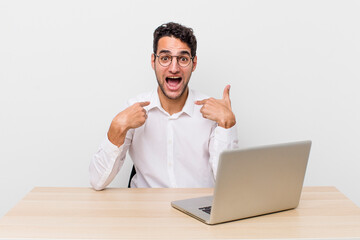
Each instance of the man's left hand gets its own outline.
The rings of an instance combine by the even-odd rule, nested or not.
[[[219,124],[217,125],[224,128],[230,128],[235,125],[236,121],[235,116],[232,111],[230,97],[229,98],[230,85],[227,85],[224,90],[222,99],[218,99],[210,98],[199,101],[195,101],[195,104],[203,106],[200,110],[204,118],[215,121]]]

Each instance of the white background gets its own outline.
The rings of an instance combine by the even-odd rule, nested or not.
[[[156,80],[150,64],[152,49],[152,35],[155,28],[165,22],[174,21],[193,28],[198,40],[198,66],[190,82],[190,87],[219,99],[226,84],[232,84],[230,94],[238,125],[238,131],[241,148],[252,146],[299,140],[311,139],[313,143],[305,185],[334,185],[360,207],[360,152],[360,97],[359,93],[360,67],[360,1],[229,1],[188,0],[176,1],[0,1],[0,217],[4,214],[35,186],[54,186],[89,187],[88,166],[92,156],[105,135],[112,118],[116,115],[120,106],[129,98],[156,88]],[[126,186],[132,162],[128,159],[125,167],[113,183],[113,187]]]

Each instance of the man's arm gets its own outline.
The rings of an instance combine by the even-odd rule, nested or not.
[[[232,111],[231,107],[231,103],[229,93],[230,89],[230,85],[227,85],[224,90],[222,99],[218,99],[210,98],[194,102],[198,105],[202,105],[200,112],[202,113],[203,117],[216,122],[218,126],[217,126],[212,130],[209,142],[209,151],[210,157],[209,161],[213,170],[214,178],[216,178],[216,176],[219,158],[220,153],[225,150],[238,148],[238,140],[236,122],[235,116]]]
[[[210,154],[209,162],[213,171],[214,179],[216,179],[217,170],[218,166],[219,158],[220,154],[225,150],[236,149],[238,148],[238,142],[237,127],[235,124],[233,127],[226,129],[222,127],[218,126],[214,128],[211,134],[210,140],[209,143],[209,156]]]
[[[151,103],[149,102],[138,102],[127,108],[123,111],[118,114],[113,120],[111,124],[107,135],[110,142],[119,147],[124,143],[125,137],[128,130],[137,128],[143,125],[147,118],[146,110],[143,108]]]
[[[127,108],[121,112],[113,119],[108,132],[107,137],[101,145],[98,151],[94,156],[89,167],[90,177],[90,182],[93,188],[97,190],[102,190],[113,180],[123,165],[126,155],[126,153],[131,143],[132,134],[129,130],[137,128],[141,126],[145,123],[147,116],[144,107],[150,104],[150,102],[138,102]]]

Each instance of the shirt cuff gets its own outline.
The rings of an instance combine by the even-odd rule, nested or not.
[[[218,126],[215,129],[215,134],[218,140],[222,141],[223,142],[230,142],[236,139],[237,139],[237,128],[236,124],[230,128],[226,129],[222,127]]]
[[[109,155],[111,155],[115,157],[119,155],[123,148],[123,145],[122,145],[119,147],[118,147],[112,143],[110,141],[107,136],[106,136],[101,145],[101,148]]]

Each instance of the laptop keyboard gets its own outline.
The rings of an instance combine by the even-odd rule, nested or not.
[[[201,210],[206,213],[210,214],[211,212],[211,206],[206,206],[208,207],[202,207],[198,209]]]

